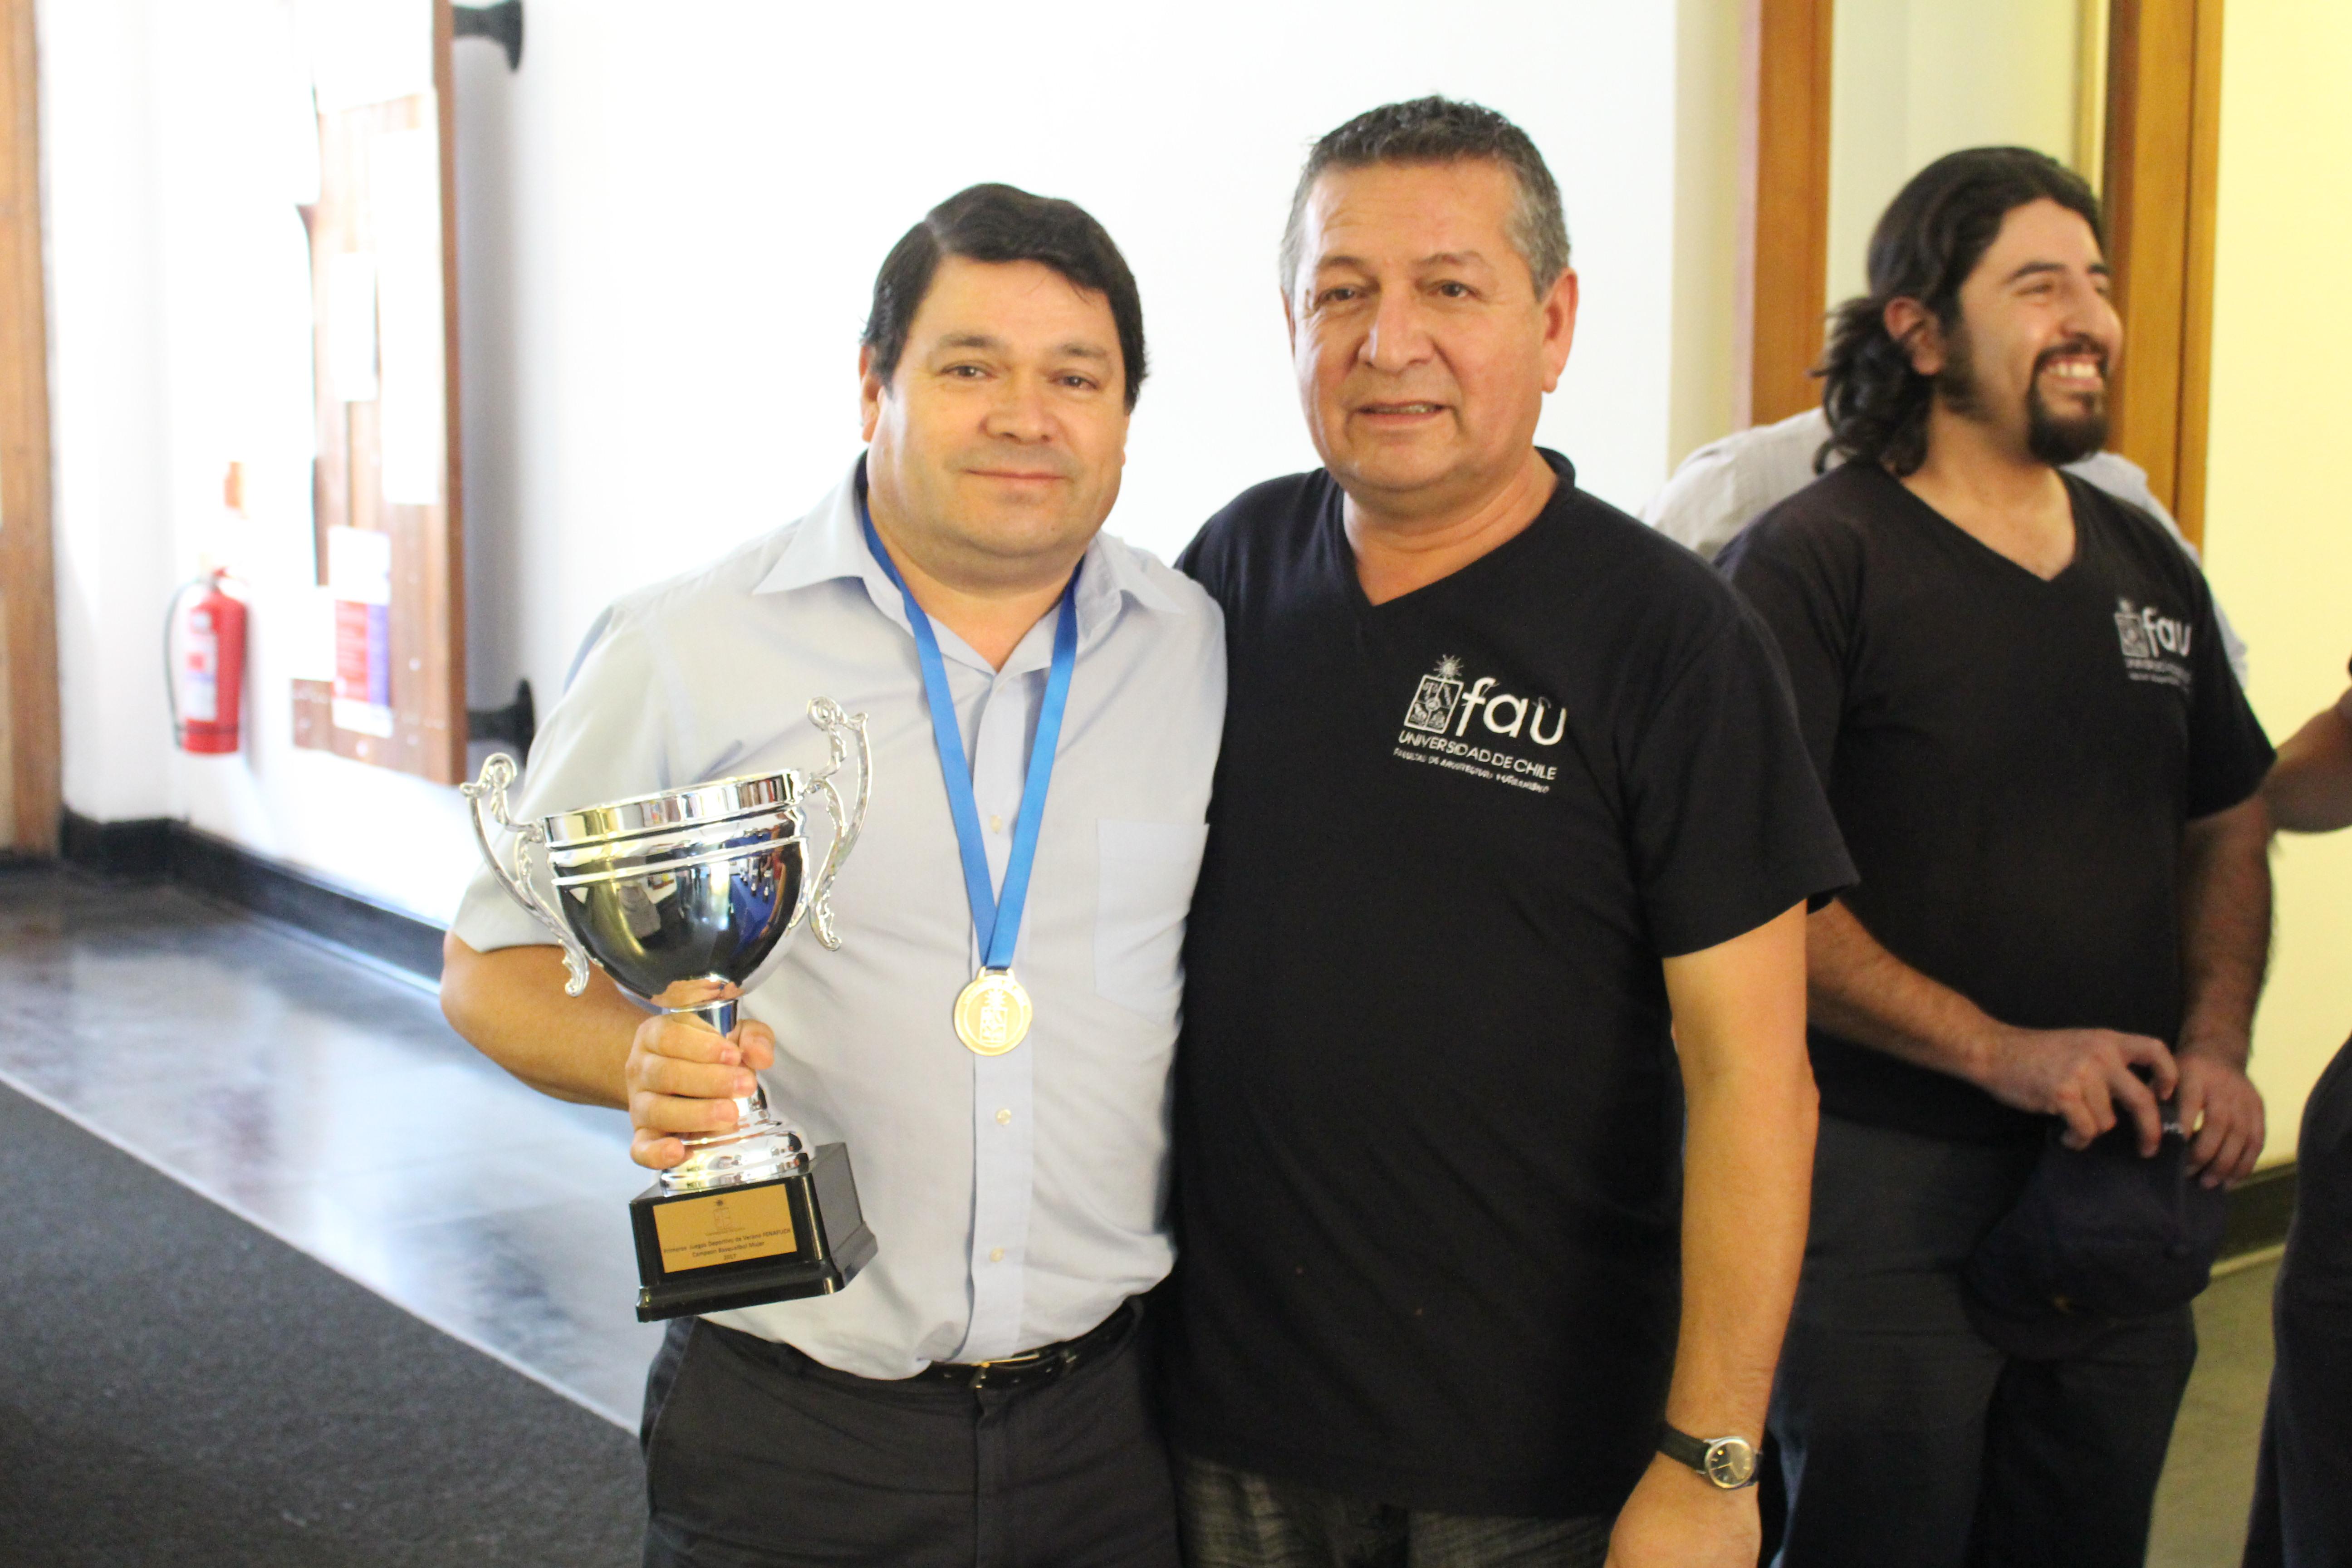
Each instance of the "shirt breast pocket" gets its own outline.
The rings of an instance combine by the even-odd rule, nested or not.
[[[1173,1017],[1181,985],[1181,953],[1186,918],[1205,846],[1207,826],[1100,819],[1098,825],[1099,871],[1095,952],[1097,990],[1104,997],[1140,1014]]]

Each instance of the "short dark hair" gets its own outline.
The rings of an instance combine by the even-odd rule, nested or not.
[[[1478,104],[1431,96],[1386,105],[1363,112],[1322,137],[1312,148],[1297,184],[1282,242],[1279,265],[1286,295],[1297,286],[1305,209],[1316,182],[1327,170],[1360,168],[1384,163],[1438,163],[1489,159],[1503,165],[1515,178],[1519,196],[1509,223],[1510,238],[1528,267],[1538,295],[1549,289],[1570,266],[1570,249],[1559,186],[1531,139],[1506,116]]]
[[[872,369],[887,383],[894,376],[914,319],[931,285],[942,256],[957,256],[982,263],[1038,262],[1059,274],[1078,289],[1104,295],[1111,310],[1123,362],[1125,405],[1131,412],[1148,371],[1139,294],[1133,276],[1116,244],[1096,218],[1072,201],[1034,195],[1004,184],[980,184],[967,188],[936,205],[892,247],[876,278],[871,310],[860,337],[861,346],[873,351]]]
[[[1908,345],[1893,338],[1885,326],[1885,307],[1897,297],[1918,300],[1948,334],[1959,328],[1959,289],[1994,240],[2008,212],[2039,200],[2049,199],[2083,216],[2104,245],[2099,202],[2082,178],[2042,153],[2019,147],[1988,147],[1947,153],[1916,174],[1894,198],[1874,230],[1868,254],[1868,293],[1838,305],[1818,374],[1824,380],[1823,403],[1832,435],[1815,460],[1818,469],[1832,449],[1850,461],[1880,465],[1901,476],[1916,471],[1927,457],[1927,423],[1936,382],[1913,369]]]

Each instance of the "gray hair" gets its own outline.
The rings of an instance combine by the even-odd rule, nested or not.
[[[1570,266],[1570,248],[1559,187],[1532,140],[1507,117],[1477,104],[1432,96],[1369,110],[1323,136],[1311,150],[1297,183],[1281,245],[1279,267],[1286,296],[1295,289],[1301,258],[1304,214],[1314,185],[1324,172],[1388,163],[1437,163],[1489,159],[1503,165],[1514,177],[1518,195],[1507,227],[1512,243],[1528,269],[1538,297],[1546,293]]]

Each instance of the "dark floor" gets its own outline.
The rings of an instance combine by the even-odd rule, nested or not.
[[[0,1289],[0,1563],[21,1568],[620,1568],[639,1561],[645,1518],[642,1465],[631,1433],[446,1335],[26,1097],[0,1086],[0,1253],[8,1265]]]
[[[521,1088],[455,1038],[425,988],[168,888],[114,889],[52,869],[0,873],[0,1079],[434,1325],[495,1355],[621,1425],[630,1425],[659,1326],[636,1325],[625,1201],[642,1185],[619,1114],[561,1105]],[[2152,1563],[2158,1568],[2233,1568],[2238,1561],[2271,1359],[2268,1305],[2274,1264],[2263,1263],[2220,1279],[2198,1306],[2201,1349],[2158,1500]]]
[[[564,1105],[524,1089],[456,1037],[427,987],[165,887],[109,887],[58,869],[0,874],[0,1079],[452,1335],[485,1350],[614,1420],[633,1427],[659,1327],[635,1321],[636,1279],[625,1202],[644,1186],[620,1113]]]

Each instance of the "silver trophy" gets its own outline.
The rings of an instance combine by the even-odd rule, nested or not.
[[[826,950],[839,949],[828,898],[835,877],[857,838],[870,795],[871,762],[865,721],[823,697],[809,703],[809,717],[830,741],[825,766],[726,779],[520,822],[509,816],[506,795],[517,765],[504,753],[488,758],[477,783],[462,786],[485,857],[506,890],[553,933],[565,956],[571,996],[583,992],[592,961],[626,991],[667,1013],[689,1015],[723,1035],[735,1027],[738,1002],[721,993],[744,984],[803,918]],[[648,1321],[835,1291],[844,1288],[877,1250],[861,1214],[845,1144],[809,1148],[798,1130],[772,1114],[757,1082],[751,1095],[736,1100],[737,1125],[725,1132],[686,1138],[687,1158],[631,1203],[642,1280],[637,1317]],[[831,847],[812,879],[803,804],[812,795],[824,804],[833,828]],[[846,809],[835,779],[854,747],[858,760],[854,809]],[[500,858],[491,827],[511,834],[508,858]],[[544,861],[551,894],[542,889],[534,858]]]

